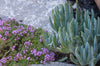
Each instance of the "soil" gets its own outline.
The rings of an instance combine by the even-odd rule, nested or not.
[[[91,13],[91,9],[93,9],[95,14],[96,19],[98,17],[100,17],[100,12],[95,2],[93,1],[95,0],[78,0],[79,5],[82,11],[89,10]],[[77,0],[69,0],[67,1],[71,2],[72,6],[76,1]]]
[[[54,53],[56,54],[55,57],[55,61],[57,61],[65,57],[67,57],[69,58],[64,61],[63,62],[63,63],[72,64],[77,65],[73,63],[70,58],[70,54],[66,54],[58,52]],[[100,61],[98,61],[96,65],[96,66],[100,66]]]
[[[96,66],[100,66],[100,60],[99,60],[96,65]]]
[[[64,61],[62,62],[69,64],[74,64],[70,59],[70,54],[66,54],[58,52],[54,53],[56,54],[55,57],[55,61],[57,61],[65,57],[69,57]]]

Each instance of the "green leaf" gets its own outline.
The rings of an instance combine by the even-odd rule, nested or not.
[[[55,31],[55,29],[50,16],[49,15],[49,21],[51,26]]]
[[[78,61],[76,60],[72,54],[70,56],[71,61],[76,64],[79,65]]]
[[[99,53],[96,58],[96,64],[100,59],[100,53]]]
[[[59,60],[57,61],[62,62],[68,59],[68,57],[65,57]]]

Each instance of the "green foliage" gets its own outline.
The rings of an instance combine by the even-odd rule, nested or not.
[[[33,26],[29,25],[21,24],[16,21],[15,20],[15,19],[12,20],[10,19],[6,21],[1,20],[3,21],[0,21],[0,63],[1,63],[6,66],[15,66],[19,65],[23,66],[33,64],[37,64],[44,63],[48,61],[53,61],[55,60],[54,56],[55,54],[47,49],[45,47],[44,49],[43,42],[44,44],[42,37],[42,33],[44,33],[44,30],[40,28],[36,29]],[[50,56],[46,61],[46,57],[44,56],[48,55]],[[53,38],[54,42],[55,41],[54,39],[56,38]],[[2,60],[3,58],[3,62]],[[56,42],[55,43],[56,45]]]
[[[59,39],[58,35],[56,35],[53,31],[53,34],[48,34],[50,33],[46,32],[43,34],[43,43],[44,41],[43,45],[50,50],[54,51],[58,51],[57,46],[58,43],[59,45],[58,37]]]
[[[61,28],[59,28],[59,32],[58,31],[59,39],[61,44],[61,48],[59,48],[61,52],[63,52],[63,53],[70,53],[73,52],[73,51],[75,48],[74,47],[77,45],[75,43],[78,43],[79,41],[77,39],[80,38],[77,35],[76,36],[74,36],[74,33],[72,32],[72,29],[70,29],[70,26],[72,26],[71,23],[68,26],[69,26],[69,33],[65,31],[65,28],[61,29]],[[70,33],[70,34],[69,33]],[[77,41],[76,41],[77,40]]]
[[[66,3],[64,5],[60,5],[60,7],[57,6],[52,12],[52,17],[49,17],[50,22],[51,26],[54,30],[55,34],[56,34],[55,41],[53,41],[53,37],[54,33],[52,35],[48,35],[48,37],[52,39],[47,41],[46,40],[46,45],[47,47],[52,49],[49,45],[51,44],[54,50],[65,53],[72,53],[70,57],[71,57],[71,59],[74,63],[82,66],[86,65],[95,66],[95,65],[100,59],[100,41],[99,43],[100,39],[100,19],[98,16],[97,20],[94,16],[94,12],[95,11],[91,10],[91,17],[89,11],[85,11],[84,13],[80,10],[78,5],[78,1],[76,1],[76,5],[77,5],[75,16],[73,13],[73,10],[71,5]],[[60,42],[61,47],[57,46]],[[47,39],[49,38],[45,38],[44,40]],[[75,56],[76,58],[73,57]],[[46,35],[44,36],[46,37]]]
[[[70,57],[73,63],[74,62],[76,64],[83,66],[88,65],[93,63],[94,65],[95,60],[93,47],[91,47],[88,43],[88,42],[84,45],[86,46],[81,45],[83,46],[76,47],[74,55],[75,55],[76,59],[75,59],[73,55],[70,55]],[[92,62],[90,61],[93,60]]]
[[[32,41],[33,44],[34,42],[34,47],[38,47],[36,46],[40,47],[38,46],[42,47],[43,46],[38,44],[40,44],[39,38],[40,40],[40,35],[42,34],[43,30],[39,28],[40,29],[34,29],[34,27],[31,28],[35,31],[33,32],[27,31],[27,33],[23,33],[22,32],[27,30],[27,25],[21,24],[20,24],[14,20],[9,21],[5,22],[6,23],[2,26],[0,27],[6,26],[6,24],[7,24],[11,25],[8,27],[11,27],[11,30],[4,30],[0,31],[0,35],[2,35],[2,38],[0,38],[0,47],[3,47],[1,48],[0,49],[1,53],[0,54],[0,58],[2,58],[2,57],[7,55],[10,54],[5,52],[8,52],[8,49],[10,53],[11,51],[10,47],[14,46],[15,45],[17,49],[15,50],[20,51],[22,46],[23,46],[25,41],[30,41],[28,40]],[[18,33],[22,33],[22,36],[20,35],[16,35],[12,34],[13,30],[21,29],[21,27],[26,28],[21,31]],[[5,32],[8,31],[9,31],[9,35],[5,36]],[[18,40],[15,40],[17,36],[21,39]],[[1,39],[4,37],[7,39],[5,40]],[[29,36],[27,35],[29,32]],[[33,35],[30,34],[33,33]],[[14,27],[15,26],[17,27]]]
[[[52,15],[53,21],[50,16],[49,18],[50,22],[52,28],[57,32],[58,32],[60,26],[61,28],[65,27],[66,30],[67,28],[67,22],[70,22],[73,18],[73,10],[71,6],[71,4],[69,4],[65,3],[64,7],[61,3],[60,8],[59,10],[58,6],[54,9],[56,10],[52,10]]]
[[[79,39],[78,32],[78,23],[73,21],[72,19],[72,21],[67,23],[67,33],[64,26],[63,28],[59,27],[58,33],[53,32],[53,34],[44,33],[43,38],[44,36],[44,42],[46,43],[44,43],[46,47],[52,50],[57,51],[64,52],[65,53],[69,53],[73,51],[74,50],[74,46],[78,45],[79,44],[81,40]],[[62,47],[60,49],[59,46],[56,45],[61,44],[60,46]],[[76,43],[78,44],[75,44]]]
[[[91,44],[88,43],[87,41],[86,43],[80,46],[76,47],[74,54],[75,55],[76,59],[74,57],[72,54],[70,55],[71,60],[73,61],[75,64],[81,65],[81,66],[89,65],[89,66],[95,66],[95,64],[100,60],[100,53],[98,53],[98,44],[97,44],[97,40],[95,35],[94,41],[92,47]],[[76,59],[78,59],[76,60]],[[93,64],[91,65],[91,64]]]
[[[65,57],[59,60],[57,61],[62,62],[68,59],[68,57]]]

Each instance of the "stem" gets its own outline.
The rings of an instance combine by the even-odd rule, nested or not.
[[[10,50],[6,52],[3,57],[5,57],[10,51]]]

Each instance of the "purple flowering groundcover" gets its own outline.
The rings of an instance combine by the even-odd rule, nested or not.
[[[29,25],[25,25],[22,23],[17,22],[15,19],[8,19],[6,20],[0,20],[0,66],[4,66],[2,65],[9,66],[13,66],[17,64],[20,65],[38,64],[42,63],[45,64],[45,62],[54,61],[55,61],[55,53],[51,51],[50,51],[43,46],[43,42],[42,35],[43,32],[48,32],[47,30],[45,31],[40,28],[36,29],[33,26]]]

